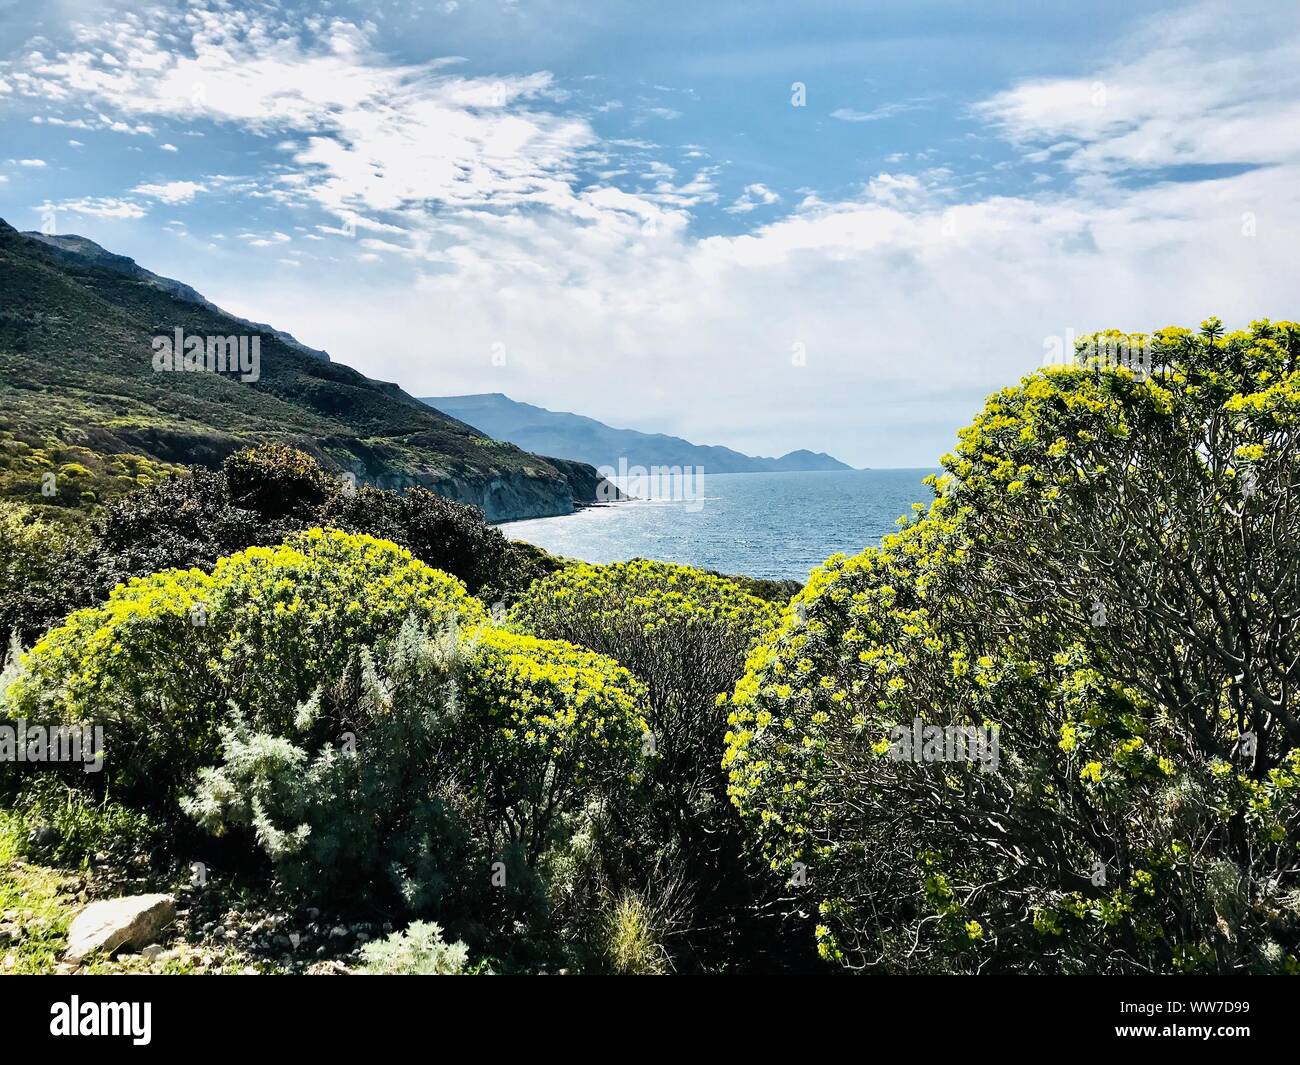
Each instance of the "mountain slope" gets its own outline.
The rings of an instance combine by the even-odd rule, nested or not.
[[[180,464],[215,465],[237,448],[258,440],[281,440],[310,452],[328,468],[354,474],[358,480],[393,487],[419,483],[444,496],[480,506],[490,521],[560,514],[595,498],[596,471],[570,462],[553,462],[495,439],[426,405],[390,383],[374,381],[275,331],[265,331],[218,309],[187,287],[155,276],[81,238],[35,239],[0,222],[0,494],[46,505],[85,509],[113,493]],[[172,335],[178,327],[189,337],[260,335],[260,378],[247,382],[227,373],[154,371],[152,338]],[[54,495],[40,491],[51,473],[56,474]]]
[[[617,467],[621,457],[631,466],[692,466],[713,473],[839,470],[852,468],[826,454],[800,450],[778,458],[752,457],[722,446],[698,445],[678,437],[614,428],[588,417],[551,410],[512,400],[500,393],[427,398],[423,401],[497,438],[507,440],[529,450],[569,458],[594,465]]]
[[[313,357],[329,361],[328,353],[304,345],[290,334],[262,323],[254,323],[229,313],[213,304],[190,286],[178,281],[155,274],[141,267],[131,258],[108,251],[89,239],[75,235],[54,235],[25,230],[21,235],[41,242],[53,249],[61,260],[76,265],[101,267],[167,292],[182,300],[200,305],[241,324],[252,332],[275,335],[289,346]]]

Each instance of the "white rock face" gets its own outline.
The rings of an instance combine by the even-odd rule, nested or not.
[[[66,961],[79,962],[95,951],[112,952],[125,947],[139,947],[155,942],[159,932],[175,919],[175,899],[168,894],[150,894],[94,902],[78,914],[69,928],[67,949],[64,956]]]

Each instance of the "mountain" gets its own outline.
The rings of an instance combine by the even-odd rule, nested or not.
[[[289,443],[314,455],[323,465],[367,483],[398,487],[419,483],[448,498],[480,506],[493,521],[567,513],[596,499],[599,475],[583,463],[530,454],[426,405],[393,384],[372,380],[284,333],[228,314],[179,281],[162,278],[82,237],[21,234],[0,219],[0,495],[41,505],[83,510],[182,465],[214,466],[238,448],[266,439]],[[259,374],[156,371],[156,338],[172,338],[178,329],[191,338],[226,337],[259,337]]]
[[[82,265],[91,265],[112,271],[170,294],[183,301],[196,304],[239,323],[253,332],[275,335],[287,345],[303,353],[328,362],[328,353],[304,345],[290,334],[262,323],[255,323],[231,314],[213,304],[191,287],[181,282],[155,274],[141,267],[131,258],[108,251],[89,239],[75,235],[53,235],[32,231],[24,231],[22,236],[40,241],[53,249],[62,261]]]
[[[561,456],[598,466],[618,467],[621,458],[630,466],[690,466],[714,473],[823,471],[853,468],[826,454],[799,449],[779,458],[753,457],[722,446],[698,445],[678,437],[610,427],[589,417],[555,411],[512,400],[500,393],[424,398],[424,402],[491,435],[530,450]]]

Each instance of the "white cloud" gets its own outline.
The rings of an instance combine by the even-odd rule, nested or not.
[[[374,53],[364,30],[322,21],[319,39],[245,12],[193,10],[181,49],[125,20],[82,48],[3,71],[17,90],[136,125],[207,118],[262,135],[293,170],[240,176],[253,191],[275,190],[293,208],[323,207],[335,223],[317,225],[312,250],[343,261],[258,284],[256,247],[272,258],[289,249],[286,233],[241,233],[239,269],[224,277],[186,277],[222,305],[328,347],[334,356],[417,394],[487,391],[764,453],[801,446],[830,451],[854,463],[931,464],[989,391],[1040,365],[1045,337],[1111,326],[1141,330],[1218,314],[1233,323],[1294,312],[1294,250],[1300,243],[1300,34],[1262,3],[1247,13],[1219,6],[1153,17],[1141,37],[1110,49],[1098,68],[1011,86],[974,108],[973,117],[1023,151],[1038,172],[1059,178],[1016,195],[978,195],[915,149],[850,197],[829,201],[810,193],[782,213],[753,211],[778,202],[769,186],[751,182],[726,211],[763,222],[738,235],[699,237],[693,224],[699,206],[717,202],[718,167],[680,176],[652,143],[602,141],[585,119],[544,109],[555,83],[545,72],[484,80],[451,76],[446,62],[396,67]],[[1153,167],[1236,163],[1255,167],[1205,181],[1157,184],[1119,178]],[[496,343],[505,344],[506,366],[492,365]]]
[[[754,183],[747,186],[741,195],[729,206],[725,210],[729,213],[747,213],[761,206],[770,206],[780,201],[781,197],[762,183]]]
[[[1256,4],[1248,11],[1215,1],[1154,20],[1091,75],[1025,81],[979,104],[974,113],[998,125],[1010,140],[1024,146],[1040,144],[1045,148],[1026,156],[1033,162],[1060,155],[1071,170],[1104,176],[1135,169],[1153,169],[1171,165],[1230,163],[1271,164],[1300,156],[1300,69],[1297,65],[1297,27],[1294,8]]]
[[[178,152],[178,148],[174,145],[170,143],[163,143],[158,147],[163,151],[173,153]]]
[[[261,234],[246,232],[238,234],[239,239],[245,241],[249,246],[260,248],[272,247],[282,244],[291,242],[292,238],[288,235],[277,230],[268,234]]]
[[[18,160],[18,165],[27,168],[43,168],[48,165],[44,160],[37,158],[23,159]]]
[[[840,108],[831,112],[831,117],[841,121],[856,123],[876,122],[888,119],[904,113],[918,109],[919,104],[915,102],[898,102],[880,105],[868,111],[861,111],[850,108]]]
[[[170,205],[180,204],[190,202],[197,193],[207,191],[207,185],[190,181],[173,181],[159,184],[139,184],[132,191],[136,194],[157,200]]]
[[[576,226],[560,212],[492,220],[464,210],[445,217],[427,249],[428,272],[408,287],[399,281],[384,289],[386,314],[361,322],[343,300],[329,302],[311,286],[278,294],[291,310],[289,326],[310,322],[340,353],[381,352],[373,371],[419,394],[496,390],[554,406],[560,381],[566,407],[605,419],[758,450],[809,445],[859,462],[932,464],[977,409],[981,396],[1042,364],[1045,338],[1106,327],[1150,329],[1216,314],[1239,326],[1261,315],[1294,315],[1294,248],[1300,240],[1300,166],[1293,162],[1289,104],[1283,99],[1261,108],[1243,143],[1220,137],[1215,122],[1235,127],[1241,112],[1227,89],[1215,88],[1221,105],[1199,121],[1204,139],[1192,146],[1161,140],[1165,165],[1269,156],[1275,165],[1206,181],[1134,186],[1076,169],[1067,191],[980,197],[957,193],[952,175],[939,169],[879,174],[853,199],[827,203],[811,196],[787,215],[737,236],[691,237],[688,205],[648,226],[647,196],[588,189],[578,194],[597,224]],[[1028,139],[1054,149],[1048,157],[1078,168],[1078,144],[1107,159],[1129,151],[1130,122],[1086,131],[1048,111]],[[1126,78],[1146,79],[1141,65],[1121,58],[1103,74],[1121,101],[1134,92]],[[1014,132],[1000,115],[1007,101],[995,97],[982,113],[1017,144],[1032,129],[1027,120]],[[1188,45],[1188,68],[1220,51],[1215,33]],[[1042,100],[1067,97],[1073,78],[1041,86]],[[1300,37],[1273,38],[1300,70]],[[506,344],[506,367],[489,363],[492,343]],[[1162,98],[1175,121],[1186,114],[1176,94]],[[1244,236],[1242,218],[1248,212],[1258,216],[1257,236]],[[653,180],[672,184],[672,170],[659,167]],[[796,343],[806,352],[806,366],[792,365]],[[1163,121],[1149,101],[1145,123]]]
[[[54,205],[48,202],[37,208],[38,212],[52,211],[57,212],[66,212],[87,217],[106,219],[132,220],[145,217],[147,212],[136,203],[112,197],[87,197],[82,199],[66,200]]]
[[[309,176],[304,192],[340,216],[364,206],[370,211],[396,210],[415,200],[499,208],[532,202],[555,208],[573,197],[566,180],[576,153],[596,142],[587,122],[529,109],[526,104],[553,89],[550,74],[472,79],[443,74],[452,59],[394,67],[372,52],[366,31],[339,21],[328,24],[313,45],[303,44],[302,28],[254,12],[197,8],[167,30],[189,46],[177,48],[150,25],[160,17],[124,13],[119,22],[82,29],[97,47],[26,58],[13,75],[21,93],[60,105],[83,104],[120,116],[108,128],[143,129],[143,118],[208,119],[265,132],[296,132],[306,136],[293,161]],[[106,64],[103,55],[116,55],[118,63]]]

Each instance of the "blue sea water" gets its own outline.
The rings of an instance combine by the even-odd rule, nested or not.
[[[589,508],[571,515],[506,523],[500,527],[505,536],[534,543],[554,554],[599,563],[642,557],[689,564],[723,572],[757,577],[806,579],[811,569],[836,552],[855,554],[896,529],[895,521],[917,502],[927,503],[932,495],[921,479],[935,471],[926,468],[793,473],[705,474],[701,499],[688,492],[675,492],[679,498],[634,500]]]

